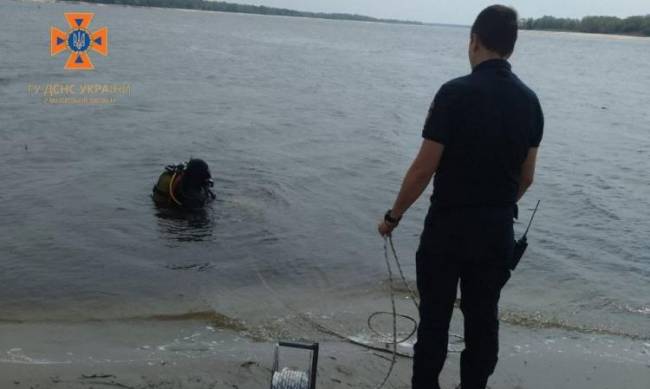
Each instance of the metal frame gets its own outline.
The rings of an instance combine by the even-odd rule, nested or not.
[[[284,347],[302,349],[311,351],[311,365],[309,373],[310,380],[309,383],[309,389],[315,389],[316,385],[317,372],[317,368],[319,348],[319,344],[315,342],[313,343],[294,342],[284,341],[280,341],[275,345],[274,354],[274,359],[271,377],[271,381],[273,378],[273,374],[278,371],[279,365],[279,348]]]

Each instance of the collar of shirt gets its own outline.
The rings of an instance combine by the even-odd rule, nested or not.
[[[504,69],[511,70],[511,64],[507,60],[503,59],[491,59],[482,62],[475,67],[472,72],[473,73],[484,70],[489,69]]]

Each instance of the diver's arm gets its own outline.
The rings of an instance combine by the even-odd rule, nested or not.
[[[537,146],[529,149],[526,159],[523,163],[521,169],[521,174],[519,184],[519,190],[517,198],[517,202],[521,199],[528,189],[532,184],[534,180],[535,169],[538,150]]]

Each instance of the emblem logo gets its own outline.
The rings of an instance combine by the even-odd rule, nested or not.
[[[90,32],[88,28],[94,16],[94,13],[86,12],[73,12],[64,14],[70,28],[67,33],[56,27],[51,27],[50,42],[51,56],[57,55],[65,51],[69,51],[70,53],[64,67],[67,70],[90,70],[95,69],[88,54],[89,51],[94,51],[104,56],[108,56],[108,28],[103,27],[94,32]]]

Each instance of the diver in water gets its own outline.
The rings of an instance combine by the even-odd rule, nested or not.
[[[206,162],[200,159],[190,159],[186,164],[172,165],[167,166],[164,171],[160,176],[157,183],[153,188],[153,199],[156,205],[163,207],[179,207],[185,209],[197,209],[202,207],[215,198],[215,196],[211,189],[213,185],[209,168]]]

